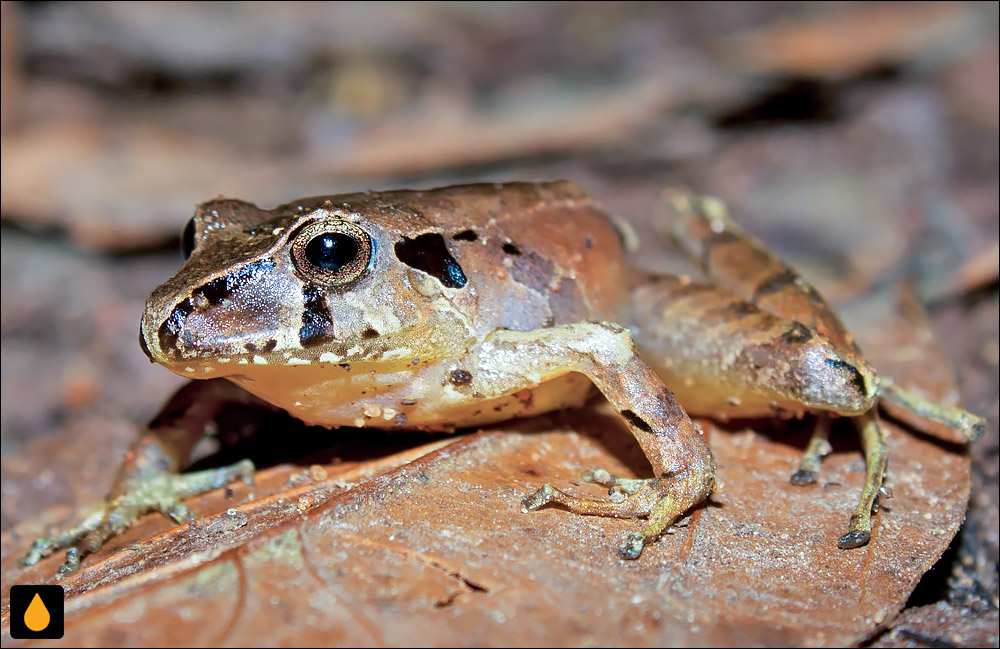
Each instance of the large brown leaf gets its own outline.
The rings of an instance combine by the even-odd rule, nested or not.
[[[969,488],[969,463],[961,449],[888,423],[892,499],[884,502],[869,547],[845,552],[835,547],[863,482],[864,463],[846,426],[818,484],[801,489],[787,483],[805,438],[702,421],[718,461],[719,490],[634,562],[621,561],[614,552],[636,521],[576,516],[556,508],[522,514],[519,498],[545,481],[595,495],[597,488],[579,483],[579,473],[591,465],[644,476],[649,470],[630,436],[602,400],[583,410],[455,438],[430,439],[430,444],[368,461],[302,469],[283,465],[262,474],[250,502],[241,486],[215,492],[193,503],[205,517],[171,530],[163,518],[151,515],[67,581],[67,645],[398,645],[840,645],[857,643],[893,620],[920,577],[942,553],[961,522]],[[848,313],[877,364],[901,382],[912,382],[931,394],[947,397],[953,382],[946,363],[929,343],[921,318],[895,313],[884,296]],[[3,583],[44,581],[56,568],[55,558],[26,571],[12,565],[31,530],[4,535]]]

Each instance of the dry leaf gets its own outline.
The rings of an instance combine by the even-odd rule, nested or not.
[[[600,399],[586,410],[459,438],[434,440],[435,450],[418,448],[368,463],[313,468],[286,488],[290,470],[280,467],[264,475],[257,500],[246,502],[242,486],[196,499],[199,511],[217,513],[148,538],[149,527],[168,527],[163,517],[151,516],[64,583],[68,587],[66,644],[110,645],[381,644],[488,645],[845,645],[859,642],[893,620],[922,574],[944,551],[962,519],[969,488],[969,462],[963,451],[888,423],[892,499],[884,502],[869,546],[846,552],[835,547],[863,483],[864,465],[851,433],[837,440],[818,484],[801,489],[787,483],[805,439],[702,421],[718,461],[721,489],[633,562],[619,560],[615,551],[636,521],[576,516],[556,508],[522,514],[519,499],[544,481],[594,494],[596,486],[580,484],[579,473],[591,465],[643,476],[648,471],[635,444]],[[893,315],[882,298],[851,315],[863,341],[892,339],[897,345],[871,347],[896,353],[873,360],[900,380],[912,380],[940,397],[952,388],[951,374],[939,353],[924,345],[922,355],[905,354],[905,341],[922,338],[921,321]],[[14,547],[24,549],[28,539],[4,535],[4,583],[36,581],[53,573],[57,559],[23,571],[13,566]]]

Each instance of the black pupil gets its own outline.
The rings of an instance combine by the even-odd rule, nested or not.
[[[351,236],[341,233],[332,232],[322,234],[315,237],[306,245],[305,256],[308,261],[319,269],[330,272],[336,272],[344,266],[349,264],[357,257],[359,250],[358,242]]]

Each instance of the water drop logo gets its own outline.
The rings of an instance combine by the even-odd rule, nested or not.
[[[62,586],[54,585],[15,585],[10,588],[10,636],[15,639],[57,639],[63,637],[64,629],[64,590]]]
[[[50,623],[51,617],[41,598],[37,592],[36,592],[24,615],[24,623],[31,631],[40,632],[44,630]]]

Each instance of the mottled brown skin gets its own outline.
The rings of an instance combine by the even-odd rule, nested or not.
[[[716,416],[798,416],[805,412],[831,412],[869,420],[876,431],[862,438],[879,440],[873,412],[879,381],[831,310],[809,286],[778,277],[791,272],[737,229],[728,238],[728,256],[715,258],[722,245],[703,246],[706,274],[717,286],[702,286],[682,278],[649,278],[628,269],[626,237],[576,184],[556,183],[458,186],[433,190],[351,194],[303,199],[267,211],[242,201],[219,199],[200,205],[184,236],[191,255],[174,277],[150,294],[142,321],[141,344],[148,357],[181,375],[201,379],[178,393],[135,444],[109,499],[79,526],[36,543],[23,561],[28,564],[68,546],[62,576],[76,569],[81,558],[147,511],[160,510],[179,522],[191,518],[181,499],[237,478],[252,479],[250,463],[180,476],[193,447],[226,402],[280,408],[312,425],[451,430],[580,405],[595,387],[611,402],[655,469],[653,479],[624,479],[595,468],[583,477],[625,493],[618,501],[581,499],[546,485],[523,500],[526,511],[554,502],[581,514],[647,518],[646,524],[628,537],[618,553],[633,560],[677,518],[711,494],[715,466],[708,446],[672,392],[689,411]],[[686,221],[695,241],[709,241],[695,217]],[[880,485],[884,459],[871,473],[869,484]],[[875,453],[865,446],[870,465]]]

